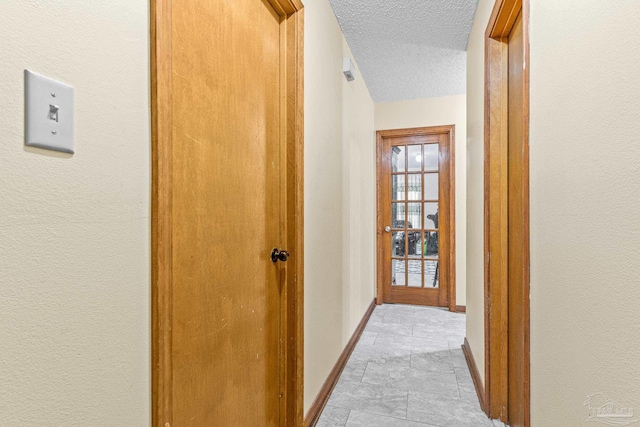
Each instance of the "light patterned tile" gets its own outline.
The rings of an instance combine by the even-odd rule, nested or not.
[[[340,376],[339,380],[354,381],[360,382],[364,374],[366,368],[367,362],[361,362],[355,361],[350,359],[344,368]]]
[[[381,346],[400,349],[432,351],[440,351],[449,350],[449,346],[446,339],[416,337],[398,336],[383,336],[377,336],[374,346]]]
[[[411,360],[411,367],[415,369],[433,370],[450,372],[454,372],[451,356],[449,351],[437,351],[433,352],[429,351],[412,351]]]
[[[386,387],[358,382],[346,381],[339,381],[333,391],[328,403],[329,405],[338,407],[367,412],[374,414],[383,415],[401,418],[406,418],[406,413],[408,392]]]
[[[412,329],[413,337],[421,337],[435,339],[442,339],[454,342],[460,341],[461,345],[464,338],[464,330],[461,331],[446,324],[442,325],[434,325],[414,324]]]
[[[458,348],[453,347],[450,351],[454,367],[467,368],[468,370],[468,367],[464,353],[461,347],[456,347]]]
[[[417,391],[428,393],[441,394],[454,397],[459,397],[458,386],[455,373],[411,368],[395,366],[384,366],[373,363],[368,363],[362,382],[376,385],[386,388],[391,388],[410,391]]]
[[[480,410],[476,393],[461,347],[466,332],[464,315],[437,308],[401,305],[395,304],[376,307],[347,364],[325,410],[319,427],[492,427],[493,425]]]
[[[358,344],[365,345],[373,345],[377,336],[377,333],[364,330],[358,341]]]
[[[412,336],[412,325],[404,323],[397,324],[389,323],[375,323],[369,322],[364,331],[375,333],[379,336],[387,335],[394,336]]]
[[[423,423],[420,423],[397,418],[387,417],[356,411],[352,411],[346,425],[348,427],[434,427]]]
[[[410,366],[411,354],[411,350],[406,348],[398,348],[389,346],[369,345],[360,345],[360,342],[354,350],[350,358],[350,361],[361,363],[375,362],[381,365],[398,366]]]
[[[414,392],[410,392],[407,419],[443,427],[492,427],[493,423],[489,420],[476,401],[456,398],[439,395]]]
[[[340,408],[326,405],[319,420],[316,425],[316,427],[344,427],[346,423],[350,413],[350,409],[346,408]]]

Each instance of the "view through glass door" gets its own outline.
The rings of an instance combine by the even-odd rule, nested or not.
[[[450,174],[452,170],[450,150],[452,132],[438,133],[427,133],[430,128],[422,128],[423,134],[414,134],[415,130],[386,131],[379,132],[378,144],[379,156],[379,194],[378,219],[382,229],[378,233],[378,246],[382,253],[382,261],[378,268],[384,270],[377,276],[383,280],[382,302],[392,302],[438,306],[449,306],[451,259],[449,255],[450,246],[451,213]]]

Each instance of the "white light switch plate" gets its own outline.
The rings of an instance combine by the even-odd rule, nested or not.
[[[25,69],[25,145],[74,154],[74,91],[73,87],[33,72]]]

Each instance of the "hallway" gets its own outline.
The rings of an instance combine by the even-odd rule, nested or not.
[[[318,423],[317,427],[426,427],[490,427],[494,425],[480,409],[473,383],[461,347],[465,334],[465,315],[437,308],[401,305],[382,305],[376,307],[329,400]]]

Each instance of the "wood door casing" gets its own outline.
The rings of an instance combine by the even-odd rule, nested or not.
[[[497,0],[486,30],[485,61],[485,344],[485,375],[484,394],[485,410],[489,416],[514,426],[530,426],[530,330],[529,279],[530,275],[529,184],[529,18],[530,0]]]
[[[523,427],[525,423],[525,385],[526,377],[524,372],[525,334],[525,321],[524,312],[521,308],[524,301],[528,301],[528,295],[524,294],[526,287],[524,273],[525,269],[524,240],[525,219],[522,214],[525,204],[523,188],[524,124],[523,100],[524,96],[524,75],[523,70],[524,58],[522,13],[517,18],[509,36],[508,47],[509,62],[508,77],[508,214],[508,293],[509,302],[508,323],[508,345],[509,349],[508,372],[508,402],[509,424],[513,427]]]
[[[435,127],[378,131],[377,136],[377,228],[377,304],[385,302],[415,304],[447,307],[452,311],[456,311],[455,298],[455,193],[454,126]],[[437,289],[391,286],[391,245],[392,233],[385,232],[385,226],[392,226],[391,209],[391,146],[432,144],[439,143],[439,225],[438,229],[439,249],[439,285]],[[422,224],[416,231],[425,230]],[[407,229],[405,223],[405,235],[408,241]],[[408,246],[404,258],[408,258]],[[424,261],[420,266],[424,270]]]
[[[152,5],[152,52],[153,218],[152,222],[153,292],[153,420],[155,426],[176,425],[298,425],[302,420],[302,216],[302,30],[302,5],[296,0],[262,0],[173,2],[169,0],[153,0]],[[292,257],[287,266],[272,263],[269,256],[272,247],[289,248]]]

